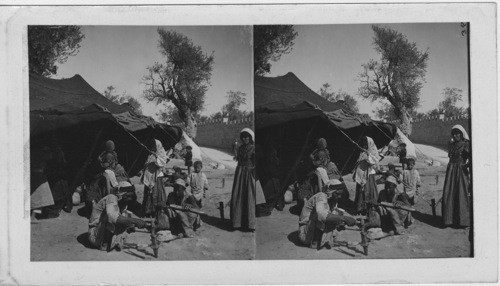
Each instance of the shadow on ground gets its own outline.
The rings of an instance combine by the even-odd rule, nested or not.
[[[222,220],[221,218],[213,216],[203,215],[201,218],[203,222],[220,229],[222,230],[229,231],[233,231],[233,229],[231,225],[229,220],[227,219]]]
[[[289,209],[289,211],[292,215],[296,215],[299,216],[301,212],[301,209],[299,205],[297,204],[293,206],[292,205]]]
[[[90,218],[91,212],[92,210],[90,206],[86,205],[85,205],[77,210],[77,214],[82,217],[84,217],[88,219]]]
[[[424,213],[418,211],[412,213],[413,218],[421,222],[437,228],[443,229],[445,228],[440,219],[440,217],[438,217],[434,218],[432,215]]]
[[[302,247],[306,247],[305,245],[300,242],[299,237],[299,232],[297,231],[292,231],[287,237],[289,241],[293,243],[297,246]]]
[[[77,237],[77,241],[85,247],[90,249],[94,249],[94,248],[90,243],[88,237],[88,232],[84,232]]]

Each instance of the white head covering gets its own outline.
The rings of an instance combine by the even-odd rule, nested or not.
[[[186,185],[186,182],[182,179],[178,178],[180,179],[178,179],[173,183],[176,185],[183,186],[185,189]]]
[[[254,132],[249,128],[245,128],[240,131],[240,135],[244,132],[248,133],[251,137],[252,141],[255,142]]]
[[[392,183],[397,186],[398,185],[397,180],[394,176],[389,176],[386,178],[386,182],[388,182]]]
[[[454,126],[453,125],[452,130],[455,129],[456,129],[462,132],[463,136],[463,138],[470,141],[468,134],[466,131],[461,125],[458,124]]]
[[[369,160],[371,164],[375,164],[381,160],[378,150],[372,138],[371,138],[367,136],[366,138],[367,140],[367,144],[368,148],[367,149],[369,157]]]

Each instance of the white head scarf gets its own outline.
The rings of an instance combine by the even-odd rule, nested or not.
[[[454,126],[453,125],[452,130],[456,129],[460,131],[461,131],[462,134],[464,139],[471,141],[470,140],[468,134],[466,131],[461,125],[458,124]]]
[[[368,148],[367,149],[369,157],[369,159],[368,159],[371,164],[375,164],[379,162],[381,159],[376,146],[372,138],[371,138],[367,136],[366,138],[367,140],[367,144]]]
[[[249,128],[245,128],[240,131],[240,135],[245,132],[249,134],[250,135],[253,142],[255,142],[254,132]]]

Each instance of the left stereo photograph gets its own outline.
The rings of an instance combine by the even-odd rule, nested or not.
[[[24,153],[29,169],[25,191],[29,200],[31,228],[31,261],[249,260],[255,258],[255,205],[261,197],[255,195],[256,183],[254,178],[253,49],[253,31],[251,26],[27,26],[29,77],[29,150]]]

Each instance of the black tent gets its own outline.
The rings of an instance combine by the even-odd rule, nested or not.
[[[92,172],[93,162],[102,150],[104,142],[108,140],[114,140],[119,157],[119,161],[130,174],[135,174],[141,169],[150,151],[146,147],[148,142],[153,138],[160,140],[166,149],[174,146],[183,137],[181,128],[161,124],[149,117],[136,114],[129,105],[120,105],[111,101],[92,88],[81,76],[77,75],[71,78],[58,80],[46,78],[32,74],[29,78],[30,102],[30,144],[31,150],[36,150],[43,146],[49,146],[55,143],[61,146],[68,162],[68,172],[73,184],[78,185],[85,177],[86,173]]]
[[[292,73],[287,73],[286,75],[277,77],[264,77],[256,76],[254,80],[255,104],[255,117],[256,139],[261,148],[272,146],[277,150],[281,162],[280,166],[282,187],[285,187],[306,173],[300,168],[307,168],[308,156],[316,146],[317,139],[323,138],[327,140],[332,159],[343,174],[352,172],[360,152],[357,142],[365,135],[372,138],[379,149],[385,146],[395,137],[397,128],[392,124],[371,120],[368,115],[354,113],[341,102],[331,102],[325,99],[310,89]]]

